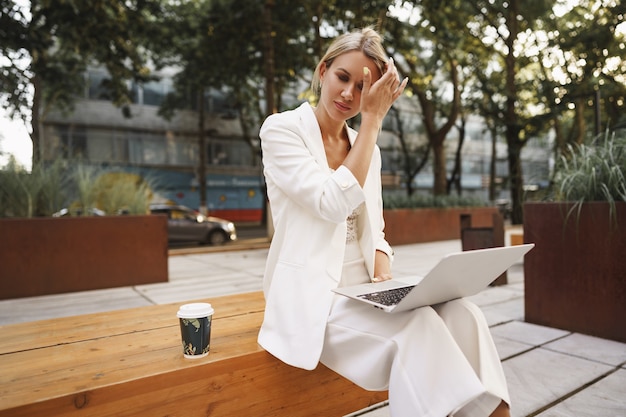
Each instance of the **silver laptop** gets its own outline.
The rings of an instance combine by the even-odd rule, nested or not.
[[[486,288],[493,281],[534,247],[534,244],[519,245],[466,251],[448,254],[424,277],[405,277],[377,283],[370,283],[337,288],[332,291],[359,301],[365,302],[390,313],[403,311],[474,295]]]

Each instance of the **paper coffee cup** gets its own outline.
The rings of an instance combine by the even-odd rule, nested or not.
[[[191,303],[180,306],[177,315],[179,319],[184,357],[192,359],[196,358],[200,358],[208,355],[210,347],[211,325],[212,317],[214,310],[210,303]]]

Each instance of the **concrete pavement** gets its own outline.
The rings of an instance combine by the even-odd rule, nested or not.
[[[481,307],[485,314],[502,360],[509,385],[513,406],[512,415],[516,417],[531,416],[626,417],[626,344],[524,322],[524,296],[523,265],[521,260],[510,268],[508,285],[488,288],[471,299]],[[246,247],[238,246],[217,249],[177,249],[170,252],[169,263],[169,282],[164,283],[0,301],[0,325],[155,304],[172,303],[236,293],[260,290],[267,249],[267,239],[250,239]],[[396,277],[426,273],[446,253],[461,250],[460,240],[447,241],[397,246],[393,272]],[[390,417],[387,404],[380,404],[365,410],[360,410],[350,416]]]

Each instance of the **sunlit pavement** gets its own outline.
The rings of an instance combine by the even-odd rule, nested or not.
[[[513,416],[614,417],[626,416],[626,344],[524,322],[524,293],[523,264],[521,260],[508,270],[508,285],[488,288],[471,299],[483,309],[502,360],[510,390]],[[149,305],[171,303],[260,290],[269,240],[261,235],[219,247],[171,248],[168,263],[170,282],[0,301],[0,325]],[[460,240],[395,246],[394,276],[423,275],[446,253],[461,250]],[[388,406],[383,403],[366,410],[357,411],[350,416],[390,417]]]

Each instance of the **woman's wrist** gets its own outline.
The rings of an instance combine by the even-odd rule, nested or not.
[[[361,112],[361,123],[359,127],[359,132],[364,131],[369,131],[374,132],[377,136],[382,128],[382,124],[384,117],[379,117],[374,113],[365,113]]]
[[[393,278],[391,274],[389,273],[382,273],[374,276],[371,280],[371,282],[375,283],[390,280]]]

